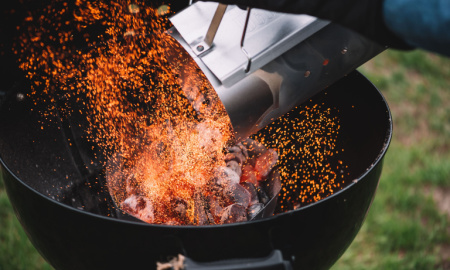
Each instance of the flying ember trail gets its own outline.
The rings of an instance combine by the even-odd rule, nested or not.
[[[183,48],[167,32],[170,7],[159,8],[146,5],[144,1],[94,1],[78,0],[70,4],[64,1],[55,0],[38,11],[30,11],[22,27],[22,36],[16,41],[15,52],[19,57],[20,67],[27,73],[32,89],[30,96],[36,104],[46,104],[48,109],[41,112],[44,120],[55,113],[64,118],[76,110],[89,121],[88,138],[100,148],[103,156],[108,157],[105,162],[107,185],[117,207],[146,222],[177,225],[185,224],[202,225],[234,222],[248,220],[282,189],[277,211],[286,211],[322,199],[340,188],[339,179],[344,173],[335,173],[327,162],[327,158],[338,152],[334,148],[339,128],[338,119],[330,116],[330,109],[321,110],[320,106],[306,107],[296,123],[277,123],[291,129],[304,143],[301,149],[291,145],[291,139],[278,132],[279,138],[268,138],[258,135],[239,144],[235,143],[229,118],[217,95],[205,76]],[[289,175],[286,170],[294,156],[303,163],[295,165],[297,175]]]

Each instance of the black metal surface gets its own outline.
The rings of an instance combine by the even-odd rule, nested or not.
[[[222,260],[265,257],[275,250],[279,250],[294,269],[328,269],[343,253],[357,234],[373,199],[382,169],[382,159],[389,144],[392,133],[391,117],[386,102],[374,86],[359,73],[354,72],[344,78],[314,98],[315,102],[338,108],[341,124],[341,130],[338,145],[346,149],[341,159],[351,166],[347,187],[326,199],[299,209],[257,221],[226,225],[198,227],[154,225],[115,219],[116,211],[110,208],[108,193],[101,187],[102,171],[98,164],[85,169],[80,169],[80,163],[90,159],[83,152],[84,145],[76,130],[71,129],[72,139],[80,142],[75,149],[68,142],[66,124],[55,118],[52,125],[41,128],[37,110],[30,111],[31,103],[28,99],[20,101],[11,94],[0,108],[0,154],[5,185],[16,214],[32,242],[42,255],[57,269],[119,269],[154,268],[157,261],[167,261],[168,257],[182,254],[200,263]],[[70,125],[82,124],[71,118]]]
[[[261,258],[255,259],[224,260],[224,261],[213,262],[205,263],[199,263],[192,260],[186,257],[184,263],[185,267],[185,270],[293,270],[290,262],[283,259],[282,253],[278,250],[274,250],[269,256]]]

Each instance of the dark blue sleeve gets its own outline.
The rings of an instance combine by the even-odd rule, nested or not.
[[[420,48],[448,56],[450,56],[450,0],[384,0],[383,13],[385,22],[388,28],[398,36],[403,39],[409,44],[415,47]]]

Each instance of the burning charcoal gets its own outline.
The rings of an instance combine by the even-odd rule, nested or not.
[[[238,204],[232,204],[224,209],[221,219],[221,224],[227,224],[231,223],[247,221],[248,220],[246,211],[246,207],[243,206]]]
[[[229,152],[232,153],[241,153],[242,151],[242,149],[236,145],[233,146],[229,148],[228,149]]]
[[[214,217],[210,211],[207,210],[209,209],[205,209],[206,211],[207,217],[210,225],[211,224],[215,224],[215,219]]]
[[[248,164],[245,164],[242,169],[242,173],[240,181],[241,183],[244,182],[248,182],[253,184],[254,185],[258,185],[258,183],[256,173],[252,165]]]
[[[119,206],[131,215],[151,224],[156,222],[168,225],[181,225],[185,224],[200,225],[223,224],[246,221],[250,218],[252,219],[263,210],[265,214],[270,215],[270,209],[266,212],[267,203],[278,193],[281,186],[280,176],[277,170],[273,169],[277,161],[277,153],[272,149],[267,149],[264,145],[249,139],[245,143],[240,143],[228,149],[229,153],[224,159],[226,166],[214,167],[214,174],[205,187],[197,190],[189,200],[193,200],[192,212],[188,211],[188,202],[176,195],[169,198],[170,206],[160,206],[159,203],[137,194],[141,194],[137,170],[123,171],[120,178],[123,182],[121,199],[124,195],[126,199]],[[153,144],[156,154],[164,152],[164,144]],[[161,214],[155,211],[155,207],[167,207],[167,211]],[[203,128],[198,131],[215,133],[215,130],[205,130]]]
[[[230,168],[226,167],[218,167],[215,172],[215,183],[218,185],[223,187],[228,185],[231,183],[238,183],[240,182],[240,178],[238,174]]]
[[[279,171],[275,169],[270,172],[268,178],[260,185],[270,198],[277,196],[281,189],[281,177]]]
[[[153,144],[152,143],[152,147],[156,150],[154,151],[159,155],[165,154],[163,153],[168,150],[167,149],[167,148],[164,142],[160,141],[161,142],[157,142]]]
[[[222,180],[216,177],[214,177],[208,184],[209,190],[214,193],[219,193],[221,194],[223,187],[222,189],[221,183],[222,185]]]
[[[265,206],[261,203],[257,203],[248,207],[247,210],[248,219],[250,220],[254,218],[264,207]]]
[[[197,225],[209,225],[210,223],[204,207],[202,206],[196,206],[194,210],[194,224]]]
[[[237,145],[236,145],[229,148],[228,149],[229,153],[225,156],[225,161],[235,160],[236,161],[240,164],[242,164],[247,161],[248,153],[246,153],[248,152],[241,150],[246,148],[242,147],[242,148]]]
[[[259,181],[264,180],[268,175],[277,162],[278,158],[278,156],[277,152],[273,149],[268,149],[267,151],[262,154],[256,159],[255,166],[254,166],[257,173],[257,176]]]
[[[186,206],[183,204],[182,203],[178,203],[174,209],[174,210],[179,216],[183,218],[184,217],[186,217]]]
[[[126,199],[126,200],[122,202],[121,207],[125,212],[148,223],[152,223],[154,220],[154,210],[153,206],[151,202],[148,198],[136,195],[131,195],[131,196]]]
[[[243,164],[247,159],[245,157],[242,153],[242,152],[231,152],[227,154],[224,159],[227,162],[233,160],[237,161],[239,164]]]
[[[125,193],[123,193],[123,196],[128,197],[132,195],[133,194],[140,194],[140,187],[138,186],[136,178],[134,173],[130,173],[126,178],[124,182],[125,182]]]
[[[237,146],[240,148],[243,155],[247,160],[249,157],[249,155],[247,149],[242,143],[238,143]]]
[[[247,150],[249,158],[250,157],[254,156],[258,156],[266,151],[267,149],[265,146],[258,142],[249,138],[242,142],[242,144]]]
[[[200,194],[202,193],[196,193],[194,196],[194,224],[199,225],[210,225],[208,217],[205,207],[205,202],[204,197]]]
[[[270,199],[263,189],[261,187],[257,187],[256,189],[258,193],[259,201],[265,205],[267,204]]]
[[[221,214],[223,210],[223,208],[220,204],[218,199],[214,196],[211,195],[207,197],[207,199],[210,213],[216,218],[220,217]]]
[[[233,183],[234,184],[227,185],[224,189],[223,194],[226,199],[231,203],[235,204],[239,204],[247,208],[250,203],[251,199],[251,195],[249,191],[239,184]]]
[[[163,224],[168,225],[174,226],[178,225],[180,225],[182,224],[178,221],[174,219],[172,219],[167,221]]]
[[[249,206],[253,205],[254,204],[259,203],[259,199],[258,194],[256,188],[252,183],[247,182],[243,182],[239,185],[241,185],[250,193],[251,197]]]
[[[227,167],[231,169],[237,173],[240,178],[242,174],[242,169],[238,162],[234,160],[231,160],[227,162]]]
[[[174,210],[173,211],[172,216],[167,218],[170,220],[172,219],[177,221],[178,222],[183,223],[188,222],[187,209],[187,202],[183,199],[178,197],[171,199],[170,209]]]

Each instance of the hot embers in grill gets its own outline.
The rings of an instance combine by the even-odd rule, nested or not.
[[[199,225],[226,224],[251,220],[259,217],[272,215],[274,207],[265,207],[269,204],[275,203],[281,187],[281,179],[278,170],[275,166],[278,159],[278,153],[273,149],[268,149],[263,145],[253,139],[248,139],[229,148],[228,153],[225,157],[226,166],[216,168],[214,176],[204,189],[196,191],[193,197],[194,204],[193,211],[194,220],[189,221],[188,214],[188,202],[175,198],[172,207],[172,212],[176,218],[168,218],[165,224],[170,225],[185,225],[192,224]],[[120,204],[120,208],[130,215],[149,223],[154,223],[155,210],[150,199],[132,192],[133,188],[127,184],[128,197]]]

